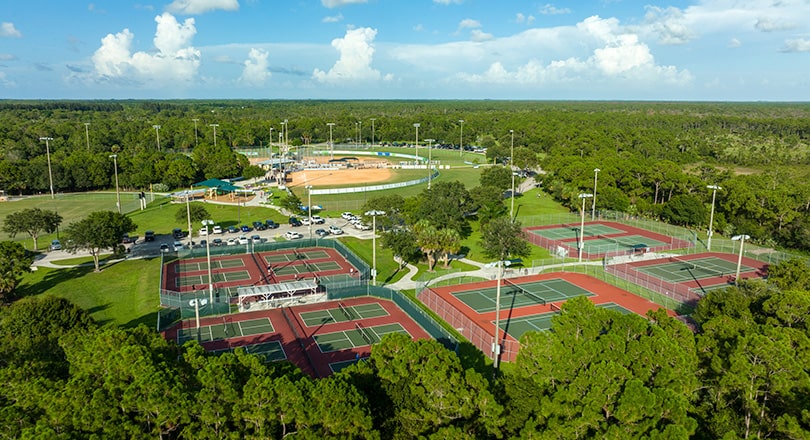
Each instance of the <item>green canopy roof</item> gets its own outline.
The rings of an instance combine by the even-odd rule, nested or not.
[[[198,187],[202,187],[215,188],[222,191],[231,192],[239,191],[245,189],[241,187],[236,186],[229,182],[223,180],[217,179],[209,179],[204,181],[196,183],[192,186]]]

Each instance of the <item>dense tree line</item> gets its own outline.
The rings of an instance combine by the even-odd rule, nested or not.
[[[97,326],[84,311],[64,300],[47,296],[24,299],[4,310],[0,318],[0,438],[279,438],[289,435],[307,438],[682,438],[806,438],[810,433],[810,304],[807,266],[793,261],[776,270],[773,282],[746,282],[738,288],[712,291],[700,302],[695,317],[700,328],[697,334],[659,310],[644,318],[595,307],[585,297],[568,301],[549,332],[525,334],[517,362],[494,375],[479,352],[458,356],[434,341],[412,341],[404,335],[389,335],[372,348],[371,357],[328,378],[312,379],[287,362],[265,363],[241,350],[218,355],[208,354],[193,340],[180,347],[143,327],[124,329]]]

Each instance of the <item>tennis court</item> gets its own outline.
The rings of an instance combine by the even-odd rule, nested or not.
[[[191,339],[197,340],[202,343],[217,340],[276,332],[269,318],[263,318],[241,321],[229,322],[224,318],[221,324],[201,326],[198,328],[182,328],[177,333],[177,342],[179,346]]]
[[[339,263],[332,261],[320,262],[316,263],[303,261],[293,264],[272,265],[271,268],[273,274],[278,276],[293,275],[307,273],[315,273],[320,272],[333,271],[341,269],[341,265]]]
[[[378,343],[384,335],[391,333],[398,333],[413,336],[403,327],[398,323],[369,327],[363,327],[357,322],[354,329],[346,330],[312,336],[322,353],[353,349],[358,347],[367,346]]]
[[[246,281],[250,280],[251,276],[247,270],[241,271],[217,272],[212,273],[214,283],[221,282]],[[176,279],[176,287],[182,287],[198,285],[206,285],[210,282],[207,273],[196,275],[190,275],[178,276]]]
[[[316,327],[324,324],[338,322],[345,322],[353,320],[375,318],[389,315],[387,311],[378,303],[373,303],[350,306],[346,306],[339,302],[337,308],[324,309],[308,312],[302,312],[300,315],[302,320],[307,327]]]
[[[278,341],[269,341],[263,343],[243,345],[243,346],[232,347],[216,350],[211,350],[212,353],[219,354],[227,352],[232,352],[237,348],[243,348],[246,352],[257,355],[263,358],[265,362],[269,362],[285,360],[288,358],[280,342]]]
[[[219,259],[211,261],[211,270],[230,268],[247,267],[243,259],[239,258],[237,259]],[[189,262],[180,262],[178,265],[178,275],[187,272],[196,272],[208,270],[208,266],[207,261],[193,261]]]
[[[552,325],[552,317],[560,313],[558,306],[556,311],[548,312],[540,314],[509,319],[501,322],[499,327],[518,340],[527,332],[532,331],[546,331],[551,329]],[[629,314],[633,312],[613,302],[596,304],[597,307],[618,312],[622,314]]]
[[[564,225],[560,227],[541,229],[530,229],[529,232],[552,240],[565,240],[579,237],[580,225]],[[605,235],[616,234],[625,234],[627,231],[600,224],[586,224],[585,231],[585,236]]]
[[[583,243],[585,252],[589,254],[599,254],[614,250],[618,247],[626,249],[635,249],[642,245],[645,247],[650,248],[666,245],[669,243],[664,242],[640,235],[630,235],[624,236],[608,237],[601,235],[596,235],[597,238],[589,239],[586,232],[586,239]],[[575,249],[579,246],[577,239],[563,242],[565,245]]]
[[[557,278],[547,280],[518,284],[513,284],[504,278],[501,290],[501,307],[517,308],[527,306],[544,305],[550,302],[555,302],[579,296],[593,296],[593,293],[562,279]],[[479,314],[494,311],[496,307],[496,287],[485,288],[467,291],[453,292],[454,296]]]
[[[717,257],[708,257],[696,259],[684,260],[673,257],[669,257],[666,263],[654,265],[649,265],[639,266],[635,268],[638,271],[671,283],[678,283],[709,278],[725,277],[736,274],[736,263],[731,262]],[[749,266],[741,265],[740,272],[742,273],[756,271],[756,268]]]
[[[359,358],[344,361],[329,363],[329,367],[332,373],[336,373],[348,367],[366,359],[368,359],[364,357],[357,357]]]
[[[324,250],[319,250],[310,250],[301,252],[297,251],[293,252],[278,253],[272,254],[265,254],[263,257],[267,264],[273,264],[284,263],[299,260],[311,260],[326,259],[330,257],[329,253]]]

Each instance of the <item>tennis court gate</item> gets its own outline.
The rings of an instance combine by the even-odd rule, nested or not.
[[[484,329],[472,319],[450,304],[440,295],[427,286],[416,295],[418,299],[441,318],[453,327],[457,331],[486,355],[492,355],[493,332],[495,327]],[[515,362],[520,347],[520,342],[508,339],[501,341],[501,361]]]

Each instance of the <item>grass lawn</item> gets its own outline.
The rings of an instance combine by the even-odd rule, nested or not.
[[[40,267],[37,271],[25,275],[18,292],[22,296],[48,294],[65,298],[88,311],[97,322],[125,327],[133,327],[142,323],[155,329],[159,301],[158,294],[160,258],[121,261],[103,266],[101,273],[94,273],[92,266],[73,267],[60,269]]]
[[[399,280],[408,273],[407,269],[399,270],[399,264],[394,261],[392,252],[388,249],[383,249],[377,242],[377,259],[378,283],[390,284]],[[372,265],[373,253],[372,244],[372,240],[363,240],[353,237],[344,237],[339,239],[344,244],[362,259]]]

